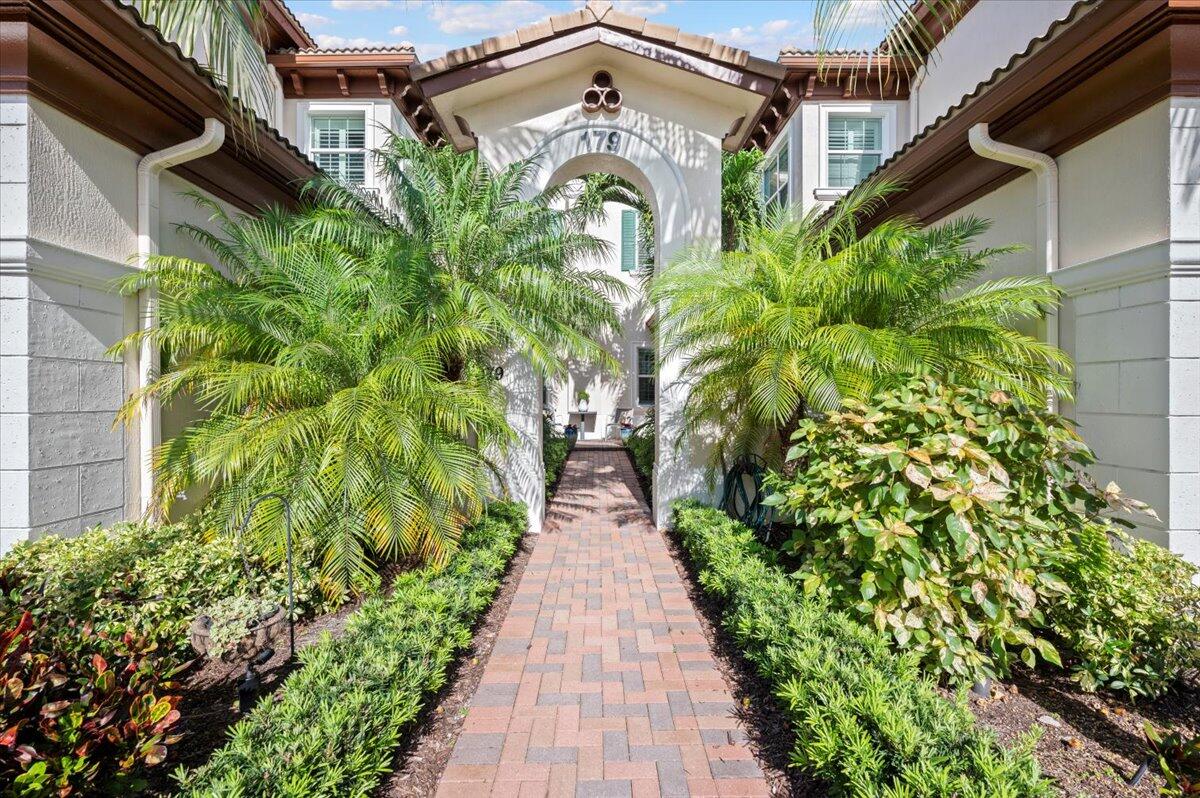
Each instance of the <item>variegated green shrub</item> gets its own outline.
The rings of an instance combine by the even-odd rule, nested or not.
[[[898,648],[915,652],[927,667],[961,683],[1006,674],[1016,655],[1031,667],[1040,659],[1061,662],[1047,628],[1046,609],[1071,591],[1063,576],[1074,537],[1084,529],[1109,527],[1100,511],[1145,509],[1145,505],[1123,498],[1114,484],[1100,490],[1083,471],[1096,460],[1066,419],[1013,400],[1006,393],[988,388],[915,379],[877,395],[869,404],[848,401],[839,412],[801,422],[787,459],[795,466],[792,476],[771,478],[772,502],[796,519],[797,530],[784,548],[800,560],[797,574],[808,594],[823,596],[889,635]]]

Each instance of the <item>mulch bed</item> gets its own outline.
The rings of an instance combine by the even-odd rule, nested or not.
[[[190,769],[201,766],[209,760],[213,752],[227,742],[229,729],[243,716],[238,711],[237,686],[245,671],[245,663],[229,663],[197,657],[180,677],[181,719],[171,732],[184,737],[170,749],[167,762],[147,774],[148,784],[147,795],[169,795],[174,793],[176,784],[170,775],[180,764]],[[361,599],[346,603],[335,611],[298,622],[296,626],[296,651],[315,643],[326,633],[338,638],[345,629],[350,616],[358,609]],[[289,648],[286,633],[271,659],[257,669],[260,680],[259,701],[268,700],[282,685],[287,676],[300,666],[289,661]],[[391,565],[383,570],[381,590],[386,591],[399,573],[418,565],[415,561]]]
[[[480,682],[497,636],[515,596],[520,581],[536,541],[536,535],[525,534],[490,608],[477,624],[471,647],[461,654],[448,673],[446,686],[428,702],[420,717],[400,745],[393,773],[375,793],[380,798],[407,798],[415,796],[433,796],[465,720],[470,700]]]
[[[1006,684],[994,686],[991,699],[971,699],[971,707],[981,725],[995,730],[1000,739],[1009,744],[1033,727],[1044,729],[1035,753],[1044,773],[1058,783],[1063,795],[1099,798],[1157,795],[1162,781],[1153,767],[1137,788],[1126,784],[1148,753],[1142,730],[1146,719],[1160,729],[1184,729],[1193,734],[1200,733],[1200,692],[1195,685],[1185,686],[1158,699],[1132,704],[1112,694],[1082,692],[1068,674],[1019,669]]]

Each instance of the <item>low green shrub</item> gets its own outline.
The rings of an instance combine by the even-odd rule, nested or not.
[[[542,452],[545,477],[546,490],[553,488],[562,472],[570,451],[570,445],[565,435],[555,429],[550,419],[544,416],[543,424]]]
[[[773,688],[796,735],[793,762],[828,782],[839,795],[888,798],[980,798],[995,796],[1034,798],[1053,794],[1030,752],[1037,738],[1028,735],[1013,749],[1002,748],[991,734],[977,728],[961,697],[957,704],[943,698],[921,671],[914,652],[895,653],[884,635],[831,608],[825,598],[803,595],[795,581],[775,565],[749,529],[717,511],[689,501],[674,505],[674,527],[699,572],[700,583],[722,606],[722,623],[744,655]]]
[[[199,523],[188,521],[172,524],[119,523],[110,528],[95,528],[74,539],[52,535],[17,546],[0,560],[0,618],[10,625],[23,612],[29,610],[38,624],[56,634],[73,634],[66,621],[87,620],[111,636],[128,632],[154,641],[163,655],[171,655],[181,660],[191,657],[186,630],[198,610],[225,597],[257,591],[266,598],[283,599],[286,595],[286,566],[269,567],[256,558],[251,559],[253,586],[247,583],[237,544],[232,536],[205,536]],[[301,552],[296,558],[296,604],[301,613],[332,608],[319,589],[310,557]]]
[[[652,490],[655,459],[655,439],[656,435],[653,411],[648,411],[646,420],[640,425],[625,439],[624,443],[632,458],[634,467],[645,486]]]
[[[127,634],[110,637],[86,624],[71,623],[74,639],[59,634],[57,646],[43,645],[48,630],[26,610],[12,626],[10,620],[0,627],[0,776],[0,784],[9,785],[3,794],[27,797],[89,795],[100,793],[132,795],[144,787],[141,771],[164,761],[168,745],[176,741],[167,734],[180,717],[172,674],[150,641]]]
[[[1170,688],[1181,675],[1200,668],[1200,587],[1195,580],[1200,569],[1155,543],[1132,538],[1118,530],[1091,523],[1078,531],[1062,549],[1058,572],[1071,589],[1046,609],[1050,627],[1064,642],[1071,653],[1070,665],[1081,686],[1090,691],[1100,687],[1128,692],[1132,696],[1158,696]]]
[[[808,593],[820,595],[890,636],[894,646],[917,653],[926,667],[962,683],[1008,674],[1015,653],[1031,668],[1040,658],[1061,664],[1045,615],[1072,590],[1063,576],[1070,551],[1081,534],[1103,540],[1112,523],[1100,516],[1102,510],[1146,507],[1121,497],[1115,485],[1100,491],[1083,470],[1096,460],[1066,419],[1012,400],[1005,393],[985,387],[913,379],[864,403],[850,401],[826,417],[801,421],[787,458],[795,473],[769,478],[770,502],[798,521],[797,531],[783,548],[800,561],[798,575]],[[1075,641],[1068,622],[1061,639]]]
[[[400,575],[389,595],[371,598],[354,614],[344,635],[335,641],[329,637],[298,653],[304,667],[289,678],[275,700],[265,700],[232,730],[231,740],[203,768],[177,774],[185,796],[292,796],[299,798],[370,795],[392,762],[398,740],[419,712],[427,696],[441,687],[454,654],[470,644],[472,623],[490,603],[525,526],[525,510],[520,504],[492,504],[481,521],[464,532],[460,547],[445,567],[427,567]]]
[[[123,795],[133,792],[145,769],[162,764],[174,739],[165,732],[179,718],[171,678],[193,654],[186,634],[190,622],[203,607],[256,590],[282,603],[286,589],[286,569],[252,561],[253,585],[248,584],[235,541],[226,535],[209,540],[194,522],[159,525],[124,523],[90,530],[75,538],[51,536],[18,545],[0,561],[0,630],[26,630],[12,638],[0,678],[9,690],[0,724],[0,780],[20,784],[24,796],[115,791]],[[303,553],[296,573],[298,612],[329,609]]]

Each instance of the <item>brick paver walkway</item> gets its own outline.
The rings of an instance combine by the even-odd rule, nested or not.
[[[654,526],[627,457],[622,450],[589,448],[583,443],[571,454],[557,494],[548,507],[547,526],[534,548],[439,787],[438,798],[497,796],[765,796],[769,789],[733,713],[733,699],[717,668],[664,540]]]

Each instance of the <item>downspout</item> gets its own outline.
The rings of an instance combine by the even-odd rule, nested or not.
[[[968,138],[972,150],[982,157],[1031,170],[1037,176],[1038,242],[1044,261],[1044,272],[1051,277],[1058,268],[1059,256],[1059,224],[1058,169],[1056,162],[1052,157],[1044,153],[999,142],[989,136],[988,123],[981,121],[970,128]],[[1059,321],[1057,308],[1051,308],[1046,315],[1046,342],[1055,347],[1059,347]],[[1057,397],[1051,391],[1047,400],[1051,412],[1057,412],[1058,405]]]
[[[225,126],[216,118],[205,118],[203,133],[199,136],[164,149],[149,153],[140,159],[137,169],[137,265],[142,271],[148,268],[150,257],[158,253],[159,193],[159,177],[164,170],[213,153],[221,148],[225,137]],[[161,438],[159,403],[151,397],[144,397],[138,416],[139,494],[138,503],[143,516],[149,516],[154,479],[152,455]],[[137,353],[138,367],[138,388],[144,390],[153,380],[159,371],[159,351],[153,343],[144,338]],[[157,302],[153,290],[145,289],[138,296],[139,329],[143,332],[152,328],[157,322]]]

